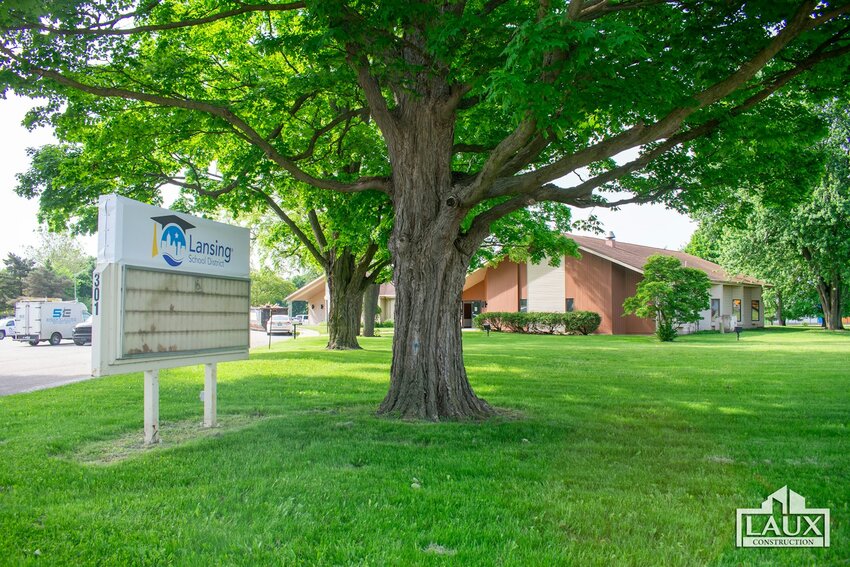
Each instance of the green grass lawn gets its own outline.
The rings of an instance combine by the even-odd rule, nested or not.
[[[279,343],[270,351],[256,351],[249,361],[219,366],[219,413],[225,426],[211,435],[195,436],[190,431],[201,418],[201,367],[163,372],[160,379],[163,446],[123,453],[115,448],[142,436],[142,377],[137,375],[99,379],[35,393],[0,398],[0,563],[131,565],[704,565],[848,565],[850,554],[850,334],[775,329],[741,336],[701,334],[663,345],[648,337],[573,337],[464,333],[467,366],[476,392],[507,412],[486,423],[413,423],[375,418],[374,413],[387,388],[391,338],[362,339],[363,352],[325,352],[322,337]],[[826,550],[734,549],[735,508],[757,507],[768,494],[786,485],[806,497],[810,506],[832,509],[832,547]]]

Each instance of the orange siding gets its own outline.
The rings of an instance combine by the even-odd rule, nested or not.
[[[633,296],[636,292],[636,286],[643,278],[642,274],[618,265],[612,265],[613,270],[612,309],[612,316],[615,334],[652,334],[655,329],[654,321],[637,317],[633,315],[623,316],[624,311],[623,304],[626,298]]]
[[[502,262],[495,268],[488,269],[485,277],[486,291],[487,311],[514,312],[518,311],[519,303],[519,288],[518,276],[520,272],[516,263],[507,260]],[[479,287],[475,285],[472,289]]]
[[[464,291],[462,297],[462,301],[474,301],[476,300],[485,301],[487,296],[486,293],[487,283],[486,276],[485,279],[472,287]]]
[[[612,263],[591,254],[584,252],[581,259],[571,257],[565,258],[566,296],[574,298],[574,309],[592,311],[599,313],[602,319],[598,332],[604,334],[613,334],[614,328],[611,314],[612,310]]]

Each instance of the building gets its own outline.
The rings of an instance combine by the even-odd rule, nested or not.
[[[684,266],[700,269],[707,274],[712,284],[710,304],[704,312],[700,322],[683,328],[681,332],[712,329],[720,330],[725,321],[725,331],[740,325],[745,328],[763,327],[762,282],[753,278],[729,275],[719,265],[685,253],[620,242],[611,237],[605,239],[583,236],[569,235],[579,246],[581,258],[566,257],[557,268],[547,264],[521,264],[505,261],[494,267],[479,268],[468,276],[463,294],[463,326],[471,326],[475,314],[488,311],[541,311],[560,312],[576,310],[587,310],[599,313],[602,319],[598,332],[606,334],[642,334],[655,332],[654,321],[623,314],[623,301],[636,293],[636,285],[642,280],[644,264],[651,255],[662,254],[677,257]]]
[[[472,327],[475,315],[484,312],[559,312],[583,310],[598,312],[603,320],[597,332],[605,334],[649,334],[655,331],[654,321],[623,314],[623,301],[636,293],[636,287],[643,277],[643,268],[650,255],[661,254],[677,257],[684,266],[700,269],[707,274],[712,284],[710,292],[711,300],[698,323],[688,325],[679,332],[687,333],[702,330],[733,330],[736,325],[745,328],[763,327],[762,282],[753,278],[727,274],[721,266],[686,253],[620,242],[613,237],[603,238],[569,235],[579,246],[581,258],[566,257],[559,265],[519,263],[506,260],[493,267],[482,267],[468,274],[463,291],[461,320],[463,327]],[[307,300],[310,321],[326,321],[328,296],[324,277],[320,277],[289,296],[287,300]],[[381,321],[392,319],[396,292],[391,284],[382,284],[380,293]]]
[[[325,276],[320,276],[294,292],[285,298],[288,302],[304,301],[307,305],[308,324],[317,324],[327,322],[328,314],[328,306],[330,302],[330,295]],[[377,317],[380,322],[392,319],[395,305],[395,287],[391,284],[380,284],[378,305],[381,311]]]

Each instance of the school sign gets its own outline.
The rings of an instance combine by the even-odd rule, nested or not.
[[[249,276],[249,230],[141,203],[116,195],[106,195],[99,200],[98,263],[93,278],[93,375],[98,376],[146,371],[146,392],[155,378],[158,399],[158,369],[205,364],[214,381],[215,363],[248,358],[249,338],[250,283]],[[148,439],[146,418],[146,440],[155,442],[155,435]],[[209,422],[215,423],[213,398],[212,416]],[[204,395],[210,395],[209,379]]]

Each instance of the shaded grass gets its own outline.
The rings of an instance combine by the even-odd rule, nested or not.
[[[575,337],[463,334],[467,365],[476,393],[521,419],[500,417],[484,423],[415,423],[375,418],[374,411],[387,390],[390,338],[360,339],[364,351],[328,352],[322,338],[283,342],[253,354],[250,361],[224,364],[219,369],[219,412],[242,420],[264,418],[248,427],[180,444],[169,424],[200,421],[201,367],[161,373],[161,435],[174,444],[102,466],[79,463],[75,456],[142,435],[142,375],[105,378],[0,400],[0,563],[149,564],[207,565],[212,564],[536,565],[847,564],[850,560],[848,517],[850,466],[850,336],[813,330],[778,329],[735,336],[703,334],[662,345],[649,337]],[[735,550],[734,542],[735,507],[753,507],[785,483],[808,499],[811,506],[832,508],[832,547],[827,550]]]

